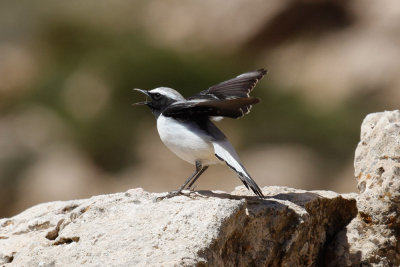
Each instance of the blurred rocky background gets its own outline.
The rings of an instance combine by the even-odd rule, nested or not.
[[[246,71],[266,67],[270,72],[259,84],[253,94],[263,100],[244,118],[238,121],[227,119],[218,123],[238,150],[244,164],[260,186],[281,185],[306,189],[328,189],[340,192],[357,191],[353,175],[353,159],[361,122],[367,113],[389,109],[397,109],[400,97],[400,3],[394,0],[374,1],[288,1],[234,0],[227,2],[206,0],[184,1],[175,0],[113,1],[2,1],[0,5],[0,218],[13,215],[39,202],[89,197],[94,194],[111,193],[138,187],[157,192],[177,189],[194,168],[174,155],[159,141],[152,114],[146,108],[132,107],[132,103],[143,100],[143,96],[133,92],[132,88],[150,89],[161,85],[177,89],[187,96]],[[241,182],[230,169],[222,165],[211,168],[198,182],[196,189],[221,189],[229,192]]]

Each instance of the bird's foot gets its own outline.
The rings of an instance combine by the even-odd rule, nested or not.
[[[177,190],[179,191],[172,191],[167,194],[163,196],[157,197],[156,200],[157,202],[167,198],[170,198],[183,194],[181,190]]]
[[[195,190],[197,186],[192,186],[185,189],[187,190],[191,193],[193,193]]]

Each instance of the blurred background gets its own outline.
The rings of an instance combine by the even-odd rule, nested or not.
[[[387,1],[292,1],[233,0],[225,2],[206,0],[182,1],[178,0],[114,1],[2,1],[0,5],[0,218],[13,215],[39,202],[89,197],[93,195],[125,191],[137,187],[157,192],[177,189],[193,171],[193,166],[176,157],[159,140],[153,115],[144,107],[132,107],[131,103],[143,101],[144,97],[131,88],[150,89],[161,86],[173,87],[188,96],[244,72],[264,67],[270,71],[252,93],[262,100],[249,115],[239,120],[226,119],[217,124],[226,134],[237,149],[245,165],[260,186],[279,185],[305,189],[326,189],[341,192],[357,191],[353,177],[353,158],[362,120],[370,112],[397,109],[400,97],[400,4],[397,0]],[[199,179],[196,189],[231,190],[242,183],[228,167],[222,165],[212,167]]]

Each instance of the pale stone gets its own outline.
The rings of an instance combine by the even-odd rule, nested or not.
[[[163,194],[152,194],[139,189],[133,189],[124,193],[96,196],[89,199],[43,203],[31,208],[12,218],[0,220],[0,264],[15,266],[189,266],[197,265],[230,266],[268,265],[273,266],[312,266],[321,258],[326,239],[330,238],[347,224],[356,214],[355,199],[346,199],[333,192],[325,191],[308,191],[279,187],[267,187],[262,191],[269,197],[265,201],[251,195],[247,189],[240,187],[232,193],[202,191],[159,201],[155,200]]]
[[[262,200],[254,196],[243,186],[231,193],[203,191],[187,192],[182,196],[156,201],[162,194],[148,193],[139,188],[123,193],[97,196],[87,199],[44,203],[31,208],[12,218],[0,220],[0,266],[194,266],[390,266],[400,266],[400,260],[400,111],[369,114],[362,125],[360,142],[355,154],[355,173],[360,194],[339,194],[329,191],[307,191],[275,186],[266,187],[262,190],[268,199]]]
[[[361,264],[379,266],[400,266],[400,138],[400,112],[396,110],[370,114],[364,119],[361,129],[361,139],[355,152],[355,175],[360,193],[357,197],[358,216],[341,232],[337,235],[333,243],[329,245],[332,259],[331,266],[360,266]]]

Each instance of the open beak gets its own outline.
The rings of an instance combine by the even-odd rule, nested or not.
[[[150,97],[150,93],[149,95],[148,91],[141,89],[135,88],[132,90],[138,91],[144,94],[145,94],[145,95]],[[131,105],[146,105],[150,102],[146,101],[142,101],[144,102],[138,102]]]

